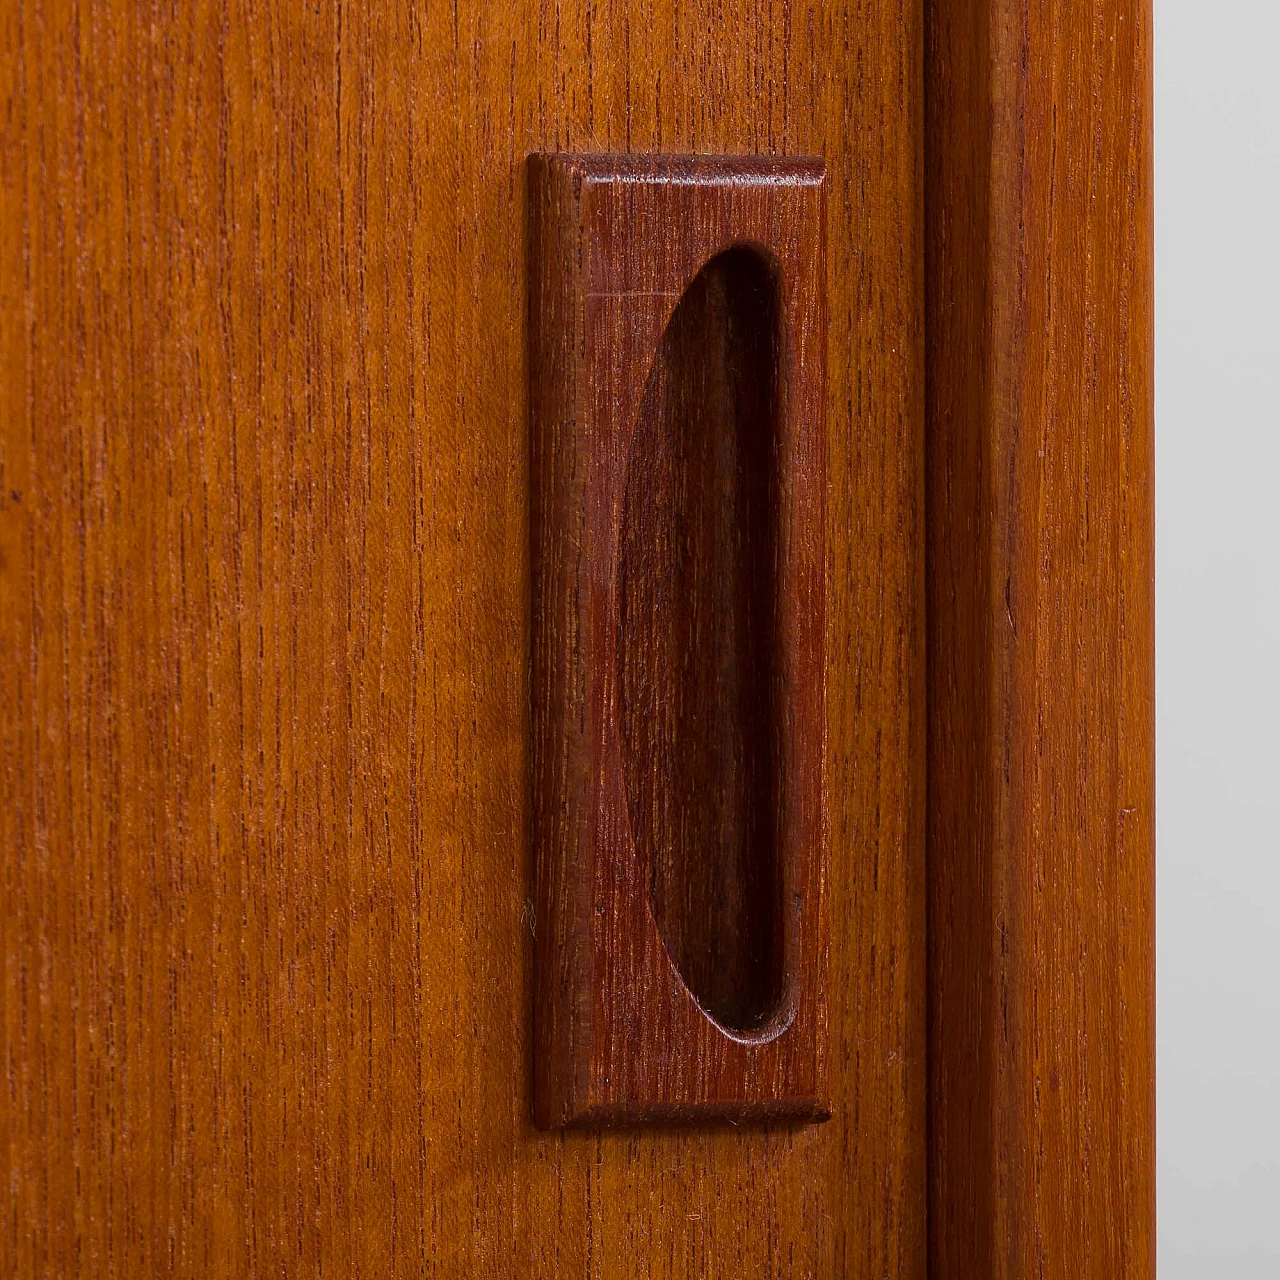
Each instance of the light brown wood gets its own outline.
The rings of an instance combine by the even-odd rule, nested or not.
[[[763,158],[538,156],[530,168],[530,347],[532,463],[533,818],[537,871],[536,1114],[541,1125],[827,1119],[824,733],[826,433],[825,209],[821,160]]]
[[[151,9],[113,0],[32,0],[0,7],[0,1057],[0,1273],[25,1276],[437,1275],[447,1277],[922,1277],[924,1266],[924,997],[923,764],[921,23],[914,4],[516,4],[183,3]],[[792,1131],[541,1135],[532,1125],[532,858],[528,773],[529,527],[523,164],[543,150],[822,154],[828,170],[829,474],[827,787],[831,800],[831,1122]]]
[[[930,1098],[930,1273],[935,1277],[1154,1278],[1153,656],[1151,26],[1150,0],[930,1],[927,40],[929,763]]]

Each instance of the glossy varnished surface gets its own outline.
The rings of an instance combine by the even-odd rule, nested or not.
[[[0,1002],[0,1273],[28,1275],[328,1275],[484,1277],[921,1277],[923,1266],[923,940],[920,569],[921,311],[921,28],[910,4],[516,5],[185,4],[158,8],[42,0],[0,7]],[[831,1123],[792,1131],[540,1135],[532,1126],[532,864],[528,770],[528,460],[524,163],[530,151],[631,150],[823,154],[828,168],[829,468],[827,778],[832,804]]]

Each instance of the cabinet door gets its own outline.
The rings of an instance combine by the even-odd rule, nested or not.
[[[973,1275],[1149,1280],[1154,1273],[1150,0],[765,0],[752,4],[238,0],[26,0],[0,10],[0,1273],[22,1276],[366,1276],[941,1280]],[[766,598],[753,565],[804,590],[740,613],[722,644],[744,724],[768,723],[823,797],[788,838],[809,859],[820,828],[821,944],[802,951],[824,984],[803,1001],[803,1053],[771,1059],[790,1097],[747,1080],[744,1051],[711,1084],[677,1057],[707,1029],[661,1013],[702,1003],[749,1032],[780,999],[766,962],[735,937],[730,963],[685,943],[704,906],[665,861],[642,954],[599,960],[613,1002],[610,1044],[547,1058],[534,989],[553,963],[535,868],[537,779],[539,622],[583,616],[538,605],[545,581],[593,588],[590,570],[540,578],[545,550],[576,553],[572,524],[540,542],[537,476],[577,478],[570,459],[544,456],[536,387],[607,461],[593,424],[637,416],[657,492],[694,522],[691,580],[717,600]],[[770,821],[751,769],[710,727],[716,683],[680,669],[684,632],[654,625],[685,572],[671,530],[617,475],[630,674],[617,681],[628,810],[650,806],[647,840],[666,858],[668,777],[696,802],[703,777],[730,777],[739,827]],[[754,231],[699,268],[667,329],[642,288],[653,353],[575,254],[588,214],[531,244],[530,192],[540,165],[562,211],[579,208],[574,179],[719,174],[718,217]],[[749,536],[687,476],[719,477],[736,441],[707,388],[731,385],[747,419],[780,390],[753,356],[822,312],[826,339],[798,385],[824,425],[756,439],[825,441],[821,498],[780,516],[768,504],[819,474],[788,460],[777,485],[738,493]],[[583,352],[537,324],[604,296],[592,323],[599,418],[579,421],[561,382],[532,363]],[[726,162],[823,190],[819,228],[799,233],[735,187]],[[747,667],[775,673],[816,650],[824,679],[759,714]],[[727,300],[769,293],[772,261],[823,265],[738,328]],[[701,710],[677,759],[650,690],[665,681]],[[658,1007],[617,978],[656,973],[659,935],[689,984]],[[631,193],[591,223],[602,238],[654,203]],[[538,1118],[582,1127],[535,1127],[535,1059],[562,1091]],[[631,244],[635,280],[658,278],[652,225]],[[571,1024],[604,981],[544,1004]],[[780,875],[758,919],[784,919],[793,885]],[[820,558],[781,544],[822,527]]]
[[[723,5],[495,3],[66,4],[39,0],[3,11],[1,536],[4,1138],[2,1269],[13,1275],[612,1277],[923,1277],[925,1182],[922,11],[917,1]],[[532,1125],[534,897],[530,786],[530,456],[526,207],[527,156],[538,151],[815,155],[826,162],[826,788],[829,831],[828,1123],[544,1132]]]

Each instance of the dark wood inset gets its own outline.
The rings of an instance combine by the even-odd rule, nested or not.
[[[778,731],[784,693],[776,682],[776,417],[778,409],[779,305],[777,276],[761,253],[738,246],[716,256],[695,278],[673,312],[650,373],[628,459],[621,536],[618,654],[623,769],[631,831],[648,874],[650,899],[659,933],[679,973],[703,1008],[724,1025],[745,1031],[760,1027],[781,1006],[784,980],[777,826],[781,755]]]
[[[824,706],[825,503],[823,165],[814,160],[544,156],[531,161],[531,389],[533,452],[533,791],[537,873],[536,1115],[540,1124],[825,1119]]]

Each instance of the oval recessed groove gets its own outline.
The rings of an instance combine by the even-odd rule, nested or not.
[[[785,978],[779,814],[782,771],[780,673],[776,662],[778,558],[778,444],[782,389],[779,285],[773,267],[756,250],[736,245],[711,259],[687,288],[670,318],[648,377],[629,455],[621,528],[619,573],[618,658],[622,767],[631,829],[645,870],[652,911],[668,954],[699,1005],[725,1028],[745,1033],[764,1029],[782,1010]]]

